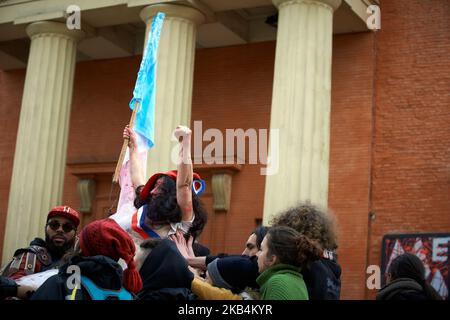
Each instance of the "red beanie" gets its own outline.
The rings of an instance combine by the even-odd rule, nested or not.
[[[142,199],[146,199],[154,185],[157,180],[158,179],[162,176],[168,176],[175,180],[176,180],[177,176],[177,170],[170,170],[170,171],[163,173],[156,173],[150,177],[146,184],[144,186],[140,193],[140,198]],[[195,172],[193,172],[193,179],[196,180],[201,180],[201,178],[199,174]]]
[[[133,258],[135,253],[135,246],[133,241],[129,235],[112,219],[106,218],[108,219],[97,220],[84,227],[80,234],[80,246],[83,256],[88,256],[103,255],[111,258],[117,261],[121,258],[126,262],[128,267],[124,272],[123,284],[126,289],[134,293],[136,293],[140,291],[142,287],[142,280],[139,273],[136,268]]]

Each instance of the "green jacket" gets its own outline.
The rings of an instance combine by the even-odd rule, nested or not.
[[[307,289],[303,277],[300,273],[300,268],[291,265],[283,264],[277,264],[267,269],[260,274],[256,281],[260,287],[260,295],[262,300],[309,300]]]

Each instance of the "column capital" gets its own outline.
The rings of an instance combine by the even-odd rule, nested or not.
[[[272,0],[273,4],[278,8],[280,8],[280,6],[288,5],[290,3],[294,4],[295,3],[299,3],[297,4],[304,3],[317,3],[325,5],[330,7],[335,11],[341,4],[342,0]]]
[[[39,35],[44,34],[54,34],[67,37],[77,41],[81,40],[85,35],[85,31],[75,29],[73,30],[68,29],[66,24],[58,22],[50,21],[40,21],[29,24],[26,28],[26,31],[29,37],[32,38]]]
[[[140,13],[140,16],[143,21],[146,22],[156,15],[157,12],[163,12],[169,17],[174,17],[188,20],[198,25],[204,22],[206,19],[205,15],[200,11],[192,7],[184,5],[170,4],[156,4],[154,5],[150,5],[142,9]]]

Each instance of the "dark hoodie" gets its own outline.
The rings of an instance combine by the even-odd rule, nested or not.
[[[382,288],[378,293],[376,297],[377,300],[408,300],[417,301],[428,300],[427,296],[423,288],[419,283],[412,279],[408,278],[400,278],[391,282]]]
[[[189,271],[187,262],[179,252],[174,242],[168,239],[164,239],[157,247],[152,250],[145,260],[140,270],[140,274],[143,282],[143,288],[137,295],[139,300],[159,300],[170,301],[193,300],[196,298],[190,289],[194,275]]]
[[[67,287],[67,281],[69,277],[73,275],[73,271],[68,272],[68,267],[72,265],[77,265],[80,269],[82,275],[90,279],[99,287],[111,290],[120,290],[122,286],[122,269],[120,265],[109,257],[99,255],[90,257],[75,256],[66,264],[61,267],[58,274],[49,278],[32,296],[30,300],[69,300],[72,290]],[[75,300],[92,300],[83,287],[81,290],[77,290],[76,293]]]
[[[17,294],[17,290],[18,286],[14,280],[7,277],[1,276],[0,277],[0,300],[3,300],[10,297],[15,297]]]
[[[313,262],[309,266],[302,269],[301,273],[307,287],[309,298],[311,300],[339,300],[340,296],[341,280],[340,282],[341,268],[335,259],[322,258]]]

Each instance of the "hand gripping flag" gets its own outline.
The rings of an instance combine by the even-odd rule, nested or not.
[[[165,17],[164,13],[158,12],[153,20],[147,43],[140,66],[132,98],[129,105],[131,109],[137,108],[136,117],[133,128],[137,136],[139,159],[145,175],[145,171],[147,159],[147,152],[154,144],[154,133],[156,86],[156,75],[158,46],[163,23]],[[116,214],[112,218],[124,218],[132,214],[135,209],[133,205],[134,197],[134,191],[129,170],[129,150],[128,148],[120,172],[119,183],[121,188],[119,201]]]

